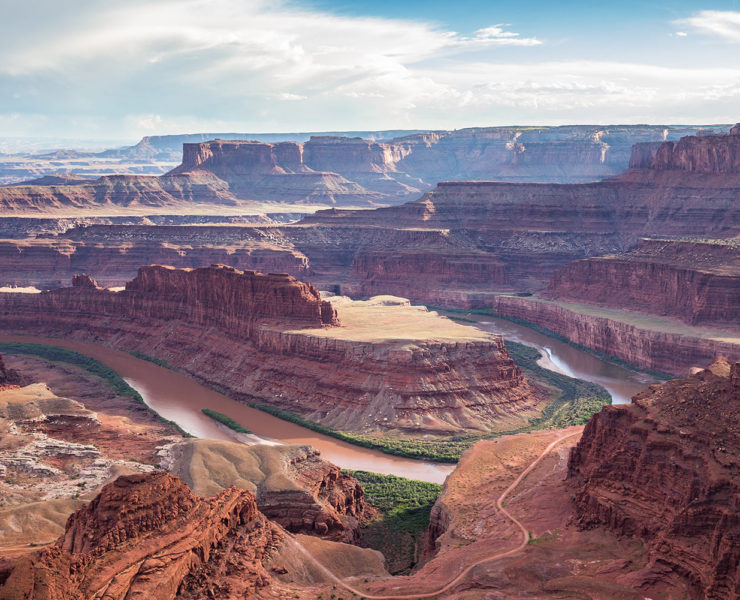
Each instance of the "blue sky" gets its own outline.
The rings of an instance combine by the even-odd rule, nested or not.
[[[314,0],[27,0],[23,3],[0,2],[0,136],[136,139],[142,135],[203,131],[290,131],[410,128],[446,128],[514,124],[616,123],[720,123],[740,121],[740,0],[710,3],[649,1],[591,2],[384,0],[365,2]]]

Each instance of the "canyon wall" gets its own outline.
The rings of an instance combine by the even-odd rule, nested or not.
[[[731,600],[740,594],[740,517],[740,480],[737,459],[740,446],[737,424],[737,408],[740,401],[740,363],[723,364],[684,379],[655,386],[635,397],[630,405],[607,406],[590,420],[578,445],[571,453],[568,478],[575,490],[580,524],[585,527],[602,525],[621,535],[641,537],[649,547],[650,563],[646,569],[629,574],[635,587],[676,574],[688,580],[691,597],[697,599]]]
[[[202,211],[207,212],[207,206],[235,207],[242,204],[229,190],[225,183],[213,177],[197,178],[173,176],[169,177],[158,177],[111,175],[80,185],[27,185],[0,187],[0,209],[6,214],[20,213],[44,215],[58,213],[69,216],[89,211],[100,214],[127,212],[133,214],[145,214],[165,210],[191,210],[199,205]]]
[[[556,300],[590,303],[673,317],[690,324],[708,324],[733,330],[740,330],[740,244],[658,240],[641,240],[636,249],[628,253],[585,259],[573,262],[555,272],[543,295]]]
[[[740,207],[736,200],[740,184],[740,173],[633,167],[621,176],[595,183],[563,184],[488,182],[443,182],[419,199],[399,206],[367,210],[332,209],[315,213],[296,224],[277,226],[162,229],[94,226],[72,230],[55,239],[58,245],[76,250],[45,251],[44,260],[34,260],[29,248],[43,245],[41,241],[25,242],[30,251],[24,254],[21,243],[2,248],[17,275],[7,283],[20,283],[27,272],[40,282],[60,282],[61,275],[44,277],[32,264],[52,260],[50,271],[78,268],[90,271],[107,283],[127,279],[135,262],[151,251],[153,259],[178,266],[197,266],[210,258],[238,267],[263,268],[309,277],[324,289],[363,297],[390,292],[420,302],[462,307],[487,307],[493,292],[534,292],[545,288],[554,271],[575,260],[631,251],[642,237],[673,237],[730,238],[740,235]],[[188,155],[187,167],[193,175],[205,164],[214,169],[230,166],[232,153],[259,151],[255,168],[269,178],[302,175],[288,172],[300,155],[307,170],[306,157],[314,153],[324,162],[339,156],[346,145],[354,149],[346,154],[346,171],[400,181],[400,165],[414,154],[387,152],[375,142],[321,138],[298,145],[221,142],[196,144]],[[697,165],[711,153],[730,157],[737,134],[684,138],[680,143],[691,151]],[[469,136],[480,143],[489,136],[506,139],[506,132],[469,131]],[[442,144],[440,134],[427,134],[423,144]],[[114,274],[119,258],[128,264],[115,278]],[[637,164],[643,159],[639,145],[632,156]],[[291,147],[287,159],[274,149]],[[213,172],[204,171],[196,177],[217,177]],[[120,257],[130,242],[127,258]],[[58,253],[70,254],[69,261]]]
[[[320,299],[315,289],[286,275],[261,275],[218,266],[187,271],[155,266],[143,268],[121,293],[97,288],[89,278],[76,278],[72,288],[61,288],[37,294],[0,293],[0,324],[9,332],[67,336],[100,341],[122,349],[139,351],[162,359],[205,382],[227,388],[234,397],[270,404],[340,429],[442,432],[495,429],[526,421],[541,401],[506,352],[502,338],[427,313],[428,331],[414,330],[418,317],[396,307],[379,307],[376,312],[390,323],[388,330],[343,324],[331,304]],[[355,319],[362,322],[364,310],[354,311]]]
[[[740,340],[723,330],[715,330],[713,335],[701,330],[672,331],[665,328],[665,323],[652,323],[640,318],[639,312],[630,314],[625,311],[616,316],[608,313],[603,316],[584,311],[581,305],[564,305],[540,300],[501,295],[494,297],[492,305],[493,312],[502,316],[523,320],[545,328],[577,344],[640,367],[680,376],[685,375],[693,367],[709,364],[719,356],[724,356],[732,360],[740,360]]]
[[[287,273],[296,277],[306,277],[310,261],[301,252],[257,240],[225,241],[222,230],[205,227],[198,228],[187,241],[180,243],[169,227],[144,227],[151,235],[138,238],[111,235],[109,239],[101,243],[72,239],[66,237],[0,241],[0,260],[3,266],[0,276],[0,286],[35,286],[42,289],[62,286],[76,273],[89,273],[105,287],[121,286],[136,275],[140,266],[148,264],[161,264],[181,268],[193,268],[223,263],[241,270]]]
[[[639,145],[630,161],[630,168],[658,170],[672,170],[703,174],[740,174],[740,128],[736,125],[726,136],[686,136],[675,142],[668,142],[658,145]]]

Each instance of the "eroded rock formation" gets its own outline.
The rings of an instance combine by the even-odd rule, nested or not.
[[[55,334],[96,340],[159,357],[205,381],[228,388],[237,397],[278,406],[341,429],[444,432],[477,429],[489,430],[524,422],[540,401],[507,353],[501,337],[456,324],[425,310],[383,305],[346,307],[344,322],[331,303],[320,299],[317,290],[286,275],[265,275],[219,266],[190,270],[153,266],[143,267],[122,293],[91,287],[61,288],[38,294],[0,293],[0,321],[7,331]]]
[[[270,577],[263,565],[273,547],[280,543],[281,535],[259,512],[252,493],[231,488],[212,498],[197,499],[179,479],[163,473],[122,477],[105,487],[95,499],[70,517],[65,534],[55,546],[21,558],[4,570],[0,595],[5,600],[89,600],[100,597],[114,600],[137,597],[161,600],[210,597],[228,599],[247,596],[270,584]]]
[[[318,452],[309,446],[293,446],[258,444],[249,446],[234,442],[198,439],[189,439],[166,446],[162,451],[162,467],[182,479],[199,496],[208,496],[219,493],[233,485],[254,492],[260,512],[289,531],[296,533],[306,533],[346,542],[357,542],[360,532],[360,523],[365,514],[366,508],[363,491],[356,479],[340,471],[338,467],[321,459]]]
[[[686,136],[675,142],[667,142],[659,145],[651,144],[647,146],[639,144],[630,161],[630,168],[641,169],[680,171],[704,174],[740,174],[740,127],[737,125],[730,130],[729,135],[719,136]]]
[[[312,226],[327,239],[346,230],[355,234],[343,257],[335,257],[333,264],[349,261],[352,270],[335,269],[335,277],[352,293],[362,295],[377,292],[384,284],[397,293],[419,301],[435,302],[445,291],[456,305],[462,292],[468,292],[471,306],[482,301],[481,293],[506,290],[529,291],[543,288],[554,271],[573,260],[631,250],[641,237],[683,236],[728,238],[740,235],[740,209],[736,201],[740,183],[740,176],[732,167],[674,170],[636,167],[617,177],[594,183],[576,184],[511,183],[475,181],[442,183],[418,200],[401,205],[368,211],[322,210],[300,222]],[[412,238],[426,233],[431,237],[420,253],[439,258],[440,272],[450,269],[445,265],[458,265],[454,275],[431,276],[429,285],[420,284],[410,266],[404,277],[394,266],[394,256],[414,253]],[[706,155],[734,156],[737,135],[710,135],[682,139],[687,162],[702,164]],[[481,273],[469,267],[468,257],[477,253],[477,265],[500,265],[481,283]],[[368,239],[394,236],[397,241],[393,247],[372,247]],[[320,270],[318,260],[306,243],[305,251],[313,269]],[[635,164],[642,164],[643,149],[637,146]],[[404,280],[409,282],[406,294],[403,290]],[[403,234],[409,241],[400,241]]]
[[[62,236],[34,237],[22,240],[0,240],[0,258],[4,266],[0,275],[0,285],[34,285],[40,288],[58,287],[66,283],[75,273],[84,272],[90,273],[105,286],[121,286],[134,277],[142,264],[165,264],[180,268],[194,268],[217,264],[227,264],[238,269],[265,272],[288,273],[297,277],[306,276],[309,266],[309,260],[303,253],[275,240],[269,229],[253,229],[244,227],[206,226],[95,225],[86,227],[73,228]]]
[[[738,461],[740,450],[740,363],[721,363],[688,378],[653,387],[634,398],[631,405],[607,406],[590,420],[578,445],[570,455],[569,480],[577,491],[575,497],[581,526],[603,525],[621,535],[636,536],[645,540],[651,556],[648,568],[629,575],[635,587],[677,574],[689,581],[693,599],[731,600],[740,594],[740,475]]]

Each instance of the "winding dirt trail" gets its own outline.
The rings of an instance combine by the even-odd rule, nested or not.
[[[449,591],[466,577],[474,568],[521,552],[527,545],[529,541],[529,533],[519,520],[514,517],[503,505],[506,498],[541,461],[561,442],[575,436],[579,436],[583,433],[579,431],[562,436],[550,443],[545,449],[504,491],[499,497],[496,503],[497,508],[518,527],[522,535],[522,539],[518,546],[508,551],[499,553],[477,561],[469,565],[442,587],[432,592],[427,592],[404,595],[373,595],[349,585],[322,564],[301,545],[298,541],[291,537],[290,540],[296,550],[302,554],[317,568],[326,576],[337,585],[348,591],[368,600],[412,600],[424,598],[432,598]]]

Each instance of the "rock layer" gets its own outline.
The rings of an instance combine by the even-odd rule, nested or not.
[[[590,303],[613,307],[628,307],[632,310],[673,317],[690,324],[710,324],[740,331],[740,244],[655,240],[641,240],[636,249],[628,253],[585,259],[574,262],[557,271],[549,283],[544,296],[558,300]]]
[[[356,479],[340,471],[338,467],[321,459],[318,452],[309,446],[294,446],[258,444],[249,446],[239,443],[213,440],[192,439],[168,445],[163,451],[163,468],[180,478],[199,496],[208,496],[219,493],[232,485],[255,493],[258,507],[263,514],[289,531],[296,533],[306,533],[346,542],[357,542],[360,532],[360,522],[365,515],[366,507],[363,490]]]
[[[740,174],[740,128],[737,124],[726,136],[687,136],[682,138],[677,142],[668,142],[658,145],[640,146],[636,154],[631,158],[630,168],[661,170],[672,170],[708,174]]]
[[[135,176],[105,177],[89,183],[57,179],[63,185],[30,185],[0,189],[0,207],[19,212],[104,209],[134,212],[159,207],[185,212],[188,202],[198,203],[204,211],[208,205],[255,207],[254,201],[363,206],[396,204],[433,187],[438,181],[480,179],[512,181],[586,182],[617,174],[627,167],[632,143],[664,141],[703,130],[697,127],[647,126],[567,126],[563,127],[498,127],[429,132],[356,132],[372,137],[366,140],[352,135],[250,134],[247,138],[232,134],[211,134],[146,137],[136,146],[94,154],[64,152],[31,160],[26,156],[4,163],[0,177],[17,181],[60,171],[59,164],[73,172],[97,174],[112,167],[105,160],[119,159],[115,168],[128,173],[159,173],[165,165],[176,163],[184,146],[183,163],[164,177]],[[41,181],[54,184],[53,178]]]
[[[481,297],[481,293],[506,290],[531,291],[543,288],[554,271],[573,260],[631,250],[642,237],[701,237],[730,238],[740,235],[740,209],[736,201],[740,183],[740,175],[731,168],[671,169],[634,168],[617,177],[595,183],[575,184],[513,183],[480,181],[442,182],[420,199],[402,205],[367,211],[332,210],[320,211],[300,222],[311,226],[326,239],[351,231],[355,233],[340,258],[332,247],[333,264],[349,264],[350,269],[337,269],[334,274],[350,293],[364,294],[375,293],[383,285],[414,300],[432,302],[444,288],[453,299],[468,293],[471,298]],[[457,264],[455,275],[431,276],[428,284],[420,284],[413,272],[414,260],[403,275],[395,266],[395,255],[413,254],[415,241],[426,233],[429,240],[418,253],[438,258],[441,272]],[[733,155],[736,135],[688,137],[679,142],[698,165],[706,154]],[[500,265],[488,278],[468,267],[467,257],[477,254],[477,264]],[[312,256],[313,249],[302,241],[295,244],[309,257],[312,269],[319,271],[320,256]],[[371,247],[370,239],[396,239],[394,246]],[[643,159],[635,158],[635,164],[642,165]],[[644,152],[638,147],[635,152],[638,157]],[[403,280],[409,281],[404,293]]]
[[[666,321],[647,320],[638,313],[615,311],[601,314],[585,305],[550,302],[535,298],[524,298],[502,295],[494,297],[492,306],[494,313],[511,318],[519,319],[545,328],[577,344],[641,367],[679,376],[685,375],[691,368],[714,361],[719,355],[735,360],[740,360],[740,339],[721,329],[705,330],[683,326]]]
[[[607,406],[590,420],[578,445],[570,455],[569,480],[577,491],[575,498],[582,526],[603,525],[621,535],[642,537],[648,545],[651,561],[645,570],[630,575],[635,587],[675,572],[689,581],[693,599],[729,600],[740,595],[740,476],[737,459],[740,448],[738,409],[740,405],[740,363],[723,363],[685,379],[653,387],[634,398],[632,405]]]

